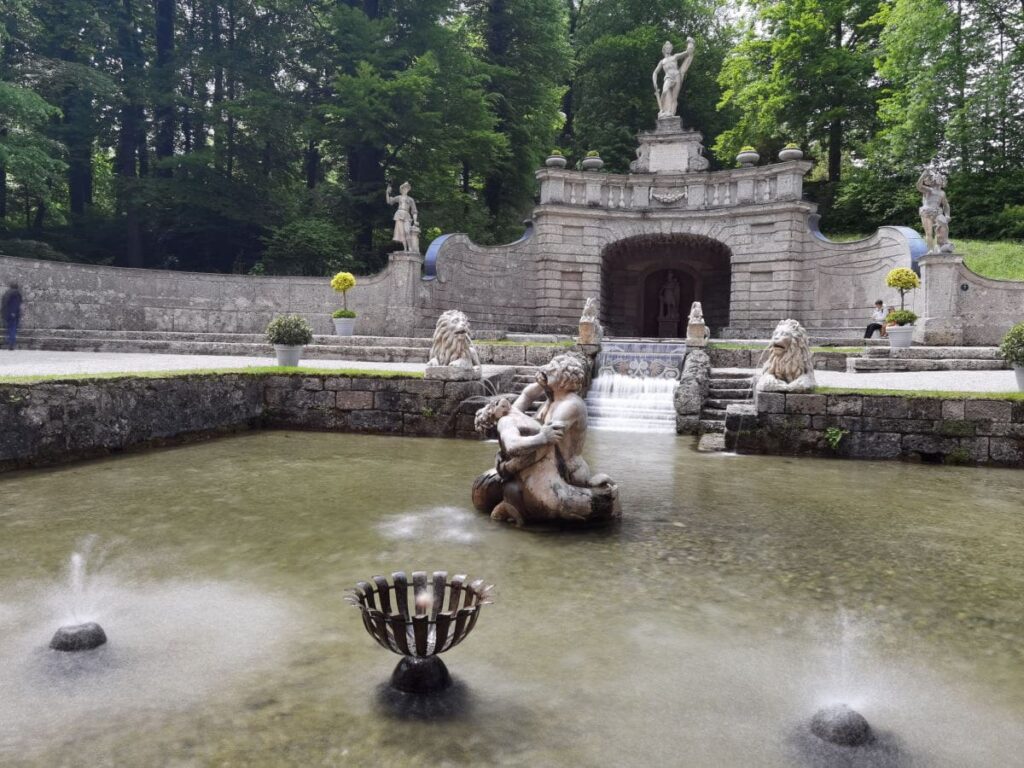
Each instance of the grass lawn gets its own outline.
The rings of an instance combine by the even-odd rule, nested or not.
[[[1024,241],[1007,240],[1001,241],[991,241],[960,239],[953,237],[957,253],[964,256],[965,264],[973,271],[982,276],[994,279],[1024,281]],[[841,233],[825,235],[834,242],[847,242],[862,239],[869,235],[859,233]]]
[[[816,394],[839,395],[872,395],[922,398],[1002,400],[1017,400],[1024,401],[1024,392],[986,392],[964,391],[914,390],[899,390],[856,388],[826,387],[819,386],[814,389]]]
[[[228,375],[316,375],[339,376],[358,378],[423,378],[424,374],[419,372],[361,369],[336,369],[305,367],[256,366],[247,368],[203,369],[168,371],[113,372],[101,373],[75,373],[42,375],[8,376],[0,377],[0,384],[28,384],[42,382],[73,382],[103,379],[158,378],[193,376]]]

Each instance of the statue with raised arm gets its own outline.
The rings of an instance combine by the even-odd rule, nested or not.
[[[391,195],[392,188],[390,184],[386,187],[386,202],[390,205],[397,205],[397,209],[393,217],[394,225],[393,240],[402,244],[403,250],[412,253],[419,253],[418,234],[419,234],[418,215],[415,201],[409,194],[411,186],[407,180],[400,187],[400,193],[397,197]]]
[[[949,242],[948,235],[949,222],[951,218],[948,200],[944,190],[946,183],[945,176],[938,171],[928,168],[923,171],[916,184],[916,188],[922,195],[922,204],[919,210],[926,243],[928,247],[928,253],[952,253],[955,247]]]
[[[481,433],[496,427],[499,439],[499,451],[495,467],[477,478],[473,485],[473,500],[476,508],[497,520],[511,522],[518,526],[534,523],[586,524],[605,523],[620,517],[617,485],[605,474],[592,474],[582,454],[587,428],[587,407],[580,394],[586,374],[581,360],[571,353],[557,356],[538,371],[537,380],[526,387],[513,404],[504,398],[496,399],[477,412],[475,426]],[[539,400],[541,404],[534,419],[527,413]]]
[[[658,118],[671,117],[676,115],[678,100],[684,78],[693,60],[695,42],[693,38],[688,37],[686,50],[679,54],[672,54],[673,47],[671,42],[666,41],[662,49],[663,57],[656,67],[652,76],[655,94],[659,107]],[[659,89],[658,74],[660,70],[665,75]]]

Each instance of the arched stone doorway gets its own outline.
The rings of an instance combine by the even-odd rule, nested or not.
[[[731,288],[731,252],[725,244],[704,236],[688,234],[653,234],[627,238],[608,244],[602,254],[602,321],[610,335],[656,337],[667,335],[659,324],[659,296],[671,273],[679,285],[679,310],[682,318],[677,334],[685,337],[685,319],[692,301],[702,301],[706,323],[714,330],[727,326],[729,322],[729,304]]]

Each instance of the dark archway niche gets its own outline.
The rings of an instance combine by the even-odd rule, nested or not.
[[[602,321],[611,336],[658,337],[658,295],[670,272],[674,272],[680,284],[680,307],[683,317],[679,330],[680,335],[685,335],[685,318],[692,301],[701,301],[706,322],[713,331],[728,325],[731,287],[731,252],[725,244],[704,236],[689,234],[654,234],[630,237],[608,244],[602,254]]]

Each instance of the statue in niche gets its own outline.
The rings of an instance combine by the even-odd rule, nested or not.
[[[928,247],[928,253],[951,253],[955,248],[948,238],[949,222],[951,218],[948,200],[944,190],[946,179],[944,175],[933,169],[924,169],[915,186],[922,195],[922,204],[919,210],[926,243]]]
[[[578,339],[579,343],[588,345],[599,344],[603,335],[603,329],[598,318],[598,306],[596,298],[590,297],[586,301],[583,311],[579,320],[578,329]]]
[[[679,54],[672,54],[673,47],[671,42],[666,41],[662,49],[663,57],[656,67],[652,76],[656,99],[659,106],[658,118],[674,117],[677,111],[679,95],[683,81],[693,59],[695,42],[693,38],[688,37],[686,50]],[[659,89],[658,78],[659,70],[664,73],[662,84]]]
[[[659,321],[673,321],[677,322],[680,318],[679,309],[678,309],[680,297],[680,286],[675,276],[674,272],[670,272],[666,282],[663,286],[659,294]]]
[[[580,356],[569,353],[555,357],[538,371],[536,382],[527,386],[513,404],[506,398],[495,399],[476,413],[475,426],[480,433],[496,427],[499,437],[499,450],[495,467],[474,480],[472,496],[475,507],[495,519],[521,526],[533,523],[578,524],[606,523],[621,516],[617,486],[606,474],[592,474],[582,454],[587,428],[587,407],[580,394],[586,378],[584,363]],[[526,414],[539,400],[540,404],[535,418]]]
[[[402,244],[403,250],[412,253],[419,253],[418,237],[420,230],[418,223],[418,214],[415,201],[409,194],[411,184],[407,181],[400,185],[400,193],[397,197],[391,195],[392,188],[390,184],[386,187],[386,201],[388,205],[397,205],[397,209],[393,217],[394,225],[393,240]]]
[[[815,384],[813,358],[806,331],[797,320],[785,319],[778,324],[773,334],[768,352],[768,359],[761,367],[755,376],[755,390],[771,392],[810,392],[814,390]]]

